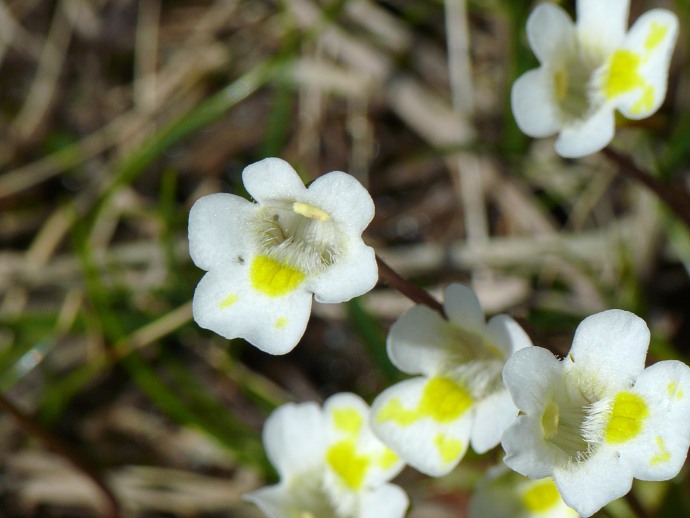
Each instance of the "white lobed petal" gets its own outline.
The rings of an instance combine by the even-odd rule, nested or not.
[[[528,414],[537,414],[541,415],[555,386],[563,382],[563,365],[552,353],[542,347],[528,347],[515,352],[508,360],[503,370],[503,380],[511,395],[513,401],[518,409]]]
[[[453,342],[449,323],[437,312],[426,306],[416,305],[408,310],[391,326],[387,339],[387,350],[389,358],[396,367],[407,374],[421,374],[432,376],[449,366]]]
[[[632,313],[622,310],[614,309],[601,312],[588,317],[581,322],[576,330],[572,347],[568,356],[582,372],[587,372],[588,376],[605,381],[610,386],[627,388],[638,375],[643,371],[650,338],[650,334],[645,321]]]
[[[489,320],[486,327],[486,335],[489,342],[503,353],[506,361],[514,352],[533,345],[531,340],[527,334],[522,328],[514,319],[507,315],[496,315]]]
[[[527,20],[526,31],[530,46],[541,64],[560,65],[564,60],[564,56],[573,54],[576,50],[576,41],[575,26],[569,15],[560,7],[554,4],[544,3],[537,6],[532,12]]]
[[[300,404],[288,403],[281,406],[270,415],[266,421],[263,431],[263,441],[269,459],[283,481],[318,468],[322,466],[327,443],[326,424],[320,408],[316,403],[309,402]]]
[[[206,274],[196,287],[193,300],[193,318],[200,327],[211,330],[228,339],[243,338],[261,350],[270,354],[284,354],[292,350],[304,334],[311,310],[311,294],[299,287],[290,293],[281,297],[269,297],[255,290],[250,284],[248,277],[248,270],[253,257],[246,257],[243,263],[229,263],[222,269],[214,269]]]
[[[257,206],[238,196],[222,193],[218,193],[202,197],[196,201],[190,210],[188,232],[190,256],[195,264],[206,271],[233,261],[245,254],[252,248],[248,235],[246,220]]]
[[[610,105],[604,104],[584,120],[580,120],[564,125],[555,143],[555,150],[558,155],[567,158],[577,158],[598,152],[610,143],[615,133],[615,125],[614,110]]]
[[[511,107],[516,122],[521,131],[532,137],[546,137],[556,134],[561,127],[561,119],[560,110],[555,99],[555,87],[553,74],[546,66],[528,71],[517,79],[511,89]]]
[[[610,54],[621,45],[624,39],[628,23],[629,9],[629,0],[577,0],[577,34],[581,47],[581,51],[597,60]]]
[[[277,485],[262,488],[247,494],[243,495],[243,499],[252,503],[258,507],[265,514],[267,518],[285,518],[289,517],[291,513],[298,510],[298,505],[293,494],[291,493],[286,484],[281,483]]]
[[[253,198],[262,204],[272,200],[295,200],[306,192],[306,188],[299,176],[289,163],[279,158],[267,158],[249,165],[243,170],[242,177],[245,188]]]
[[[344,302],[368,292],[375,286],[378,280],[378,270],[374,250],[370,247],[364,244],[360,237],[356,237],[346,244],[346,249],[336,262],[311,278],[307,281],[309,288],[314,294],[315,299],[319,302],[328,303],[335,303]]]
[[[456,326],[464,330],[483,335],[485,330],[485,322],[484,313],[478,298],[473,289],[468,286],[458,283],[454,283],[447,286],[444,291],[444,301],[443,306],[449,321]]]
[[[425,408],[423,400],[430,404],[428,395],[425,399],[425,391],[433,379],[418,377],[395,384],[382,392],[372,404],[370,423],[375,434],[408,464],[421,472],[431,476],[441,476],[450,472],[464,456],[468,446],[472,422],[473,410],[471,406],[455,418],[440,422],[430,415],[429,408]],[[433,401],[444,401],[444,406],[453,405],[450,397],[442,395]]]
[[[372,491],[368,491],[362,495],[360,506],[360,514],[355,518],[401,518],[405,515],[409,502],[408,496],[398,485],[386,484]]]
[[[511,398],[510,393],[506,390],[500,390],[477,402],[476,405],[471,434],[471,444],[474,451],[481,454],[495,447],[500,443],[501,437],[507,428],[514,423],[519,411],[515,406]]]
[[[504,433],[501,438],[501,444],[505,452],[504,463],[513,470],[529,478],[542,478],[553,475],[556,466],[567,464],[568,458],[564,452],[544,439],[542,425],[542,413],[519,415],[513,423]]]

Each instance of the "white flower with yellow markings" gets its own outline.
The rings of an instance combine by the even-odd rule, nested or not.
[[[690,439],[690,369],[683,362],[668,360],[644,368],[650,335],[645,322],[634,314],[620,310],[610,310],[588,317],[578,326],[569,355],[559,361],[547,350],[537,347],[518,352],[505,364],[503,379],[521,413],[514,424],[506,430],[501,441],[506,454],[504,461],[509,467],[530,478],[553,477],[563,500],[583,516],[589,516],[611,501],[624,495],[630,490],[633,478],[652,481],[668,480],[678,473],[686,458]]]
[[[666,96],[669,63],[678,32],[678,18],[671,12],[656,8],[642,15],[626,34],[630,0],[577,0],[577,22],[573,23],[568,14],[556,4],[546,3],[538,6],[529,17],[527,24],[527,38],[541,66],[522,75],[514,84],[512,90],[512,109],[518,125],[524,133],[534,137],[546,137],[559,133],[555,146],[556,152],[563,157],[579,157],[599,151],[612,140],[615,129],[614,109],[630,119],[642,119],[656,112]]]
[[[469,518],[503,517],[520,518],[578,518],[578,513],[566,505],[563,501],[552,478],[530,479],[510,470],[504,464],[490,468],[478,483],[469,504]]]
[[[369,407],[357,395],[342,392],[326,400],[323,410],[315,403],[287,404],[275,411],[267,420],[263,435],[268,456],[281,478],[280,483],[248,494],[246,498],[254,503],[270,518],[402,518],[408,506],[408,498],[402,489],[387,482],[401,471],[403,462],[374,436],[368,427]]]
[[[193,303],[193,316],[198,324],[227,338],[242,337],[262,350],[272,354],[284,354],[292,350],[304,333],[311,312],[312,294],[317,301],[329,303],[343,302],[371,290],[377,282],[378,272],[373,249],[364,244],[360,235],[374,216],[374,204],[367,190],[351,176],[339,171],[323,175],[306,188],[296,172],[287,162],[277,158],[269,158],[246,167],[242,174],[245,188],[257,203],[229,194],[213,194],[199,199],[191,209],[189,220],[189,242],[190,254],[195,264],[208,272],[196,288]]]
[[[375,433],[410,465],[429,475],[439,476],[449,473],[463,457],[470,442],[475,451],[482,453],[497,445],[503,432],[515,419],[517,411],[501,379],[501,373],[506,360],[515,351],[532,344],[516,321],[505,315],[494,316],[487,324],[476,294],[469,288],[458,283],[446,287],[444,307],[448,320],[426,306],[417,305],[400,317],[389,331],[387,347],[390,359],[399,369],[409,374],[422,374],[388,388],[378,396],[372,406],[371,426]]]

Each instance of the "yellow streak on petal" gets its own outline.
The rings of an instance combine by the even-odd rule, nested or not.
[[[649,415],[649,409],[643,398],[636,394],[625,392],[621,392],[615,398],[610,419],[605,432],[605,441],[613,444],[626,442],[634,438],[641,432],[644,422]]]
[[[675,381],[668,383],[667,389],[667,393],[669,397],[674,397],[677,399],[682,399],[684,396],[684,394],[678,383]]]
[[[353,408],[337,408],[332,411],[335,429],[350,436],[356,437],[359,433],[362,427],[364,419],[357,409]]]
[[[275,323],[275,327],[276,329],[280,329],[284,327],[288,323],[288,319],[286,317],[282,316],[278,318]]]
[[[647,83],[644,87],[642,96],[640,98],[631,108],[631,113],[638,114],[650,111],[654,105],[655,99],[655,91],[653,86]]]
[[[554,80],[554,88],[555,98],[558,103],[563,100],[567,93],[568,83],[568,75],[566,70],[562,68],[558,69],[553,76]]]
[[[382,469],[386,470],[391,468],[398,463],[399,459],[398,455],[391,450],[386,448],[379,458],[377,463]]]
[[[557,404],[553,401],[549,401],[542,416],[542,430],[546,439],[550,439],[556,435],[558,431],[558,427],[560,419],[560,410]]]
[[[451,438],[439,433],[434,438],[434,443],[437,448],[442,461],[447,464],[457,460],[462,453],[463,447],[463,443],[459,440]]]
[[[609,66],[608,75],[605,85],[605,94],[607,98],[611,99],[634,90],[645,86],[645,81],[639,72],[639,67],[642,62],[642,58],[637,54],[628,50],[618,50],[612,55]]]
[[[238,300],[238,296],[234,294],[231,294],[221,301],[218,305],[219,308],[223,309],[227,308],[231,306]]]
[[[317,207],[306,203],[300,202],[293,202],[293,211],[298,214],[311,219],[315,219],[319,221],[325,222],[330,220],[330,216],[328,213]]]
[[[257,256],[252,263],[249,274],[251,283],[254,289],[262,293],[271,297],[278,297],[283,296],[295,290],[305,280],[305,274],[294,267],[283,265],[268,257],[264,256]]]
[[[394,398],[386,405],[381,410],[377,416],[377,423],[392,421],[401,426],[408,426],[421,419],[430,418],[439,423],[446,423],[454,421],[461,417],[471,406],[473,402],[471,395],[465,387],[449,379],[441,377],[435,377],[429,379],[425,386],[419,403],[416,409],[411,410],[402,406],[399,398]]]
[[[522,503],[526,509],[534,513],[541,513],[546,511],[558,503],[560,496],[554,481],[551,479],[543,479],[532,484],[522,496]]]
[[[654,466],[664,462],[668,462],[671,458],[671,454],[666,448],[664,442],[662,438],[658,436],[656,439],[656,442],[659,449],[659,453],[655,454],[650,461],[650,465]]]
[[[660,24],[657,22],[652,22],[650,32],[645,41],[644,45],[647,51],[651,51],[655,49],[664,39],[668,31],[668,26]]]
[[[371,459],[364,455],[357,455],[354,440],[347,439],[336,443],[327,450],[326,459],[329,465],[347,487],[352,490],[359,490],[362,486],[365,476],[370,464]]]

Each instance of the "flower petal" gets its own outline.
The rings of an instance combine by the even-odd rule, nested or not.
[[[604,105],[584,120],[563,126],[555,144],[555,152],[564,158],[577,158],[592,154],[602,149],[612,141],[615,131],[615,120],[612,106]]]
[[[397,485],[390,484],[386,484],[373,491],[370,491],[363,494],[360,503],[360,513],[357,518],[402,518],[409,505],[409,500],[406,493]]]
[[[424,305],[416,305],[409,309],[391,326],[387,340],[387,349],[388,355],[394,365],[403,372],[410,374],[422,374],[431,376],[439,372],[448,365],[454,346],[454,341],[451,325],[437,312]]]
[[[610,448],[600,446],[598,450],[585,460],[560,467],[554,472],[553,477],[564,502],[584,517],[590,516],[610,502],[627,494],[632,486],[632,475],[628,466],[621,462],[616,452]]]
[[[267,158],[250,165],[244,169],[242,175],[244,186],[249,194],[261,204],[271,200],[295,200],[306,192],[306,188],[296,171],[284,160],[277,158]]]
[[[374,203],[368,191],[352,176],[344,172],[334,171],[321,176],[311,183],[307,191],[299,196],[298,200],[318,207],[330,215],[339,227],[349,234],[359,237],[374,217]]]
[[[662,361],[647,368],[638,378],[631,392],[640,395],[646,403],[649,413],[639,434],[623,444],[617,445],[617,450],[622,457],[626,457],[633,466],[633,476],[643,480],[667,480],[677,475],[685,461],[690,443],[690,368],[680,361]]]
[[[272,297],[261,293],[252,287],[249,281],[249,266],[253,258],[248,258],[242,263],[232,263],[221,269],[214,269],[205,275],[196,288],[193,301],[193,313],[194,319],[200,327],[211,330],[228,339],[243,338],[261,350],[270,354],[284,354],[292,350],[304,334],[311,310],[311,295],[299,287],[284,296]]]
[[[478,402],[477,401],[474,420],[472,427],[471,438],[471,444],[474,451],[481,454],[493,448],[500,443],[501,436],[510,425],[513,424],[518,414],[518,410],[515,406],[507,390],[501,390],[492,394],[488,397]]]
[[[293,495],[285,484],[280,484],[272,486],[265,487],[244,495],[243,499],[256,505],[265,514],[267,518],[283,518],[290,516],[290,512],[299,510],[297,504]]]
[[[247,241],[247,231],[244,223],[256,206],[243,198],[230,194],[218,193],[202,197],[196,201],[190,210],[188,235],[189,239],[189,252],[194,263],[202,269],[207,270],[241,258],[251,246]]]
[[[464,330],[483,335],[485,330],[485,322],[484,313],[478,298],[473,289],[465,285],[457,283],[454,283],[447,286],[444,291],[444,301],[443,305],[449,321],[456,326]]]
[[[606,98],[614,101],[617,108],[629,119],[639,119],[647,117],[656,111],[662,103],[666,94],[669,64],[678,33],[678,21],[674,13],[661,9],[656,9],[646,13],[638,19],[627,35],[622,49],[616,51],[611,57],[607,66],[598,78]]]
[[[586,318],[579,325],[575,333],[572,347],[568,356],[577,367],[594,379],[606,380],[609,385],[614,383],[621,389],[628,387],[631,383],[643,370],[650,337],[650,333],[644,320],[632,313],[622,310],[614,309],[601,312]]]
[[[530,46],[541,64],[561,64],[564,60],[564,56],[573,54],[576,48],[575,27],[569,15],[560,7],[556,5],[545,3],[537,6],[532,12],[527,20],[526,31]]]
[[[561,450],[544,439],[541,418],[541,414],[537,415],[522,414],[518,416],[514,422],[504,433],[501,438],[501,444],[506,454],[503,460],[508,467],[517,472],[530,478],[544,478],[553,474],[554,466],[567,463],[567,455]]]
[[[473,412],[471,400],[466,392],[451,382],[442,378],[425,379],[420,377],[404,381],[390,387],[378,396],[372,405],[371,426],[375,434],[407,463],[423,473],[433,476],[445,475],[453,469],[464,455],[467,449]]]
[[[309,288],[314,294],[315,298],[318,302],[331,303],[344,302],[368,292],[375,286],[378,280],[378,270],[374,250],[363,243],[361,239],[357,238],[348,243],[345,255],[340,256],[337,262],[330,266],[325,270],[307,281]]]
[[[309,402],[300,404],[288,403],[281,406],[270,415],[266,421],[263,431],[263,442],[269,459],[281,477],[284,482],[292,477],[305,473],[322,466],[326,444],[326,424],[321,410],[316,403]]]
[[[512,399],[519,410],[529,414],[534,413],[541,415],[547,402],[553,386],[562,383],[563,364],[553,354],[544,348],[534,346],[519,350],[512,355],[505,364],[503,371],[503,380],[511,395]]]
[[[503,353],[506,360],[516,351],[533,345],[530,338],[518,323],[512,317],[505,315],[496,315],[490,319],[486,327],[486,335],[491,344],[497,348]]]
[[[560,110],[555,99],[555,87],[553,74],[545,66],[536,69],[530,70],[518,78],[512,86],[511,95],[511,101],[512,111],[517,124],[522,132],[532,137],[546,137],[556,134],[561,127]]]
[[[610,54],[621,45],[624,39],[627,27],[629,12],[629,0],[577,0],[577,33],[582,52],[593,60],[600,59]]]

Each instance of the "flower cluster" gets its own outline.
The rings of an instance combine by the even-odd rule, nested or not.
[[[557,153],[565,157],[580,157],[601,150],[612,140],[615,128],[614,109],[630,119],[646,118],[658,110],[666,94],[668,69],[678,30],[678,22],[674,13],[661,9],[655,9],[641,16],[626,34],[630,0],[577,0],[577,23],[573,23],[567,13],[557,5],[549,3],[540,4],[531,14],[526,25],[529,43],[541,66],[524,74],[514,83],[512,91],[512,106],[516,121],[522,131],[533,137],[546,137],[559,133],[554,147]]]

